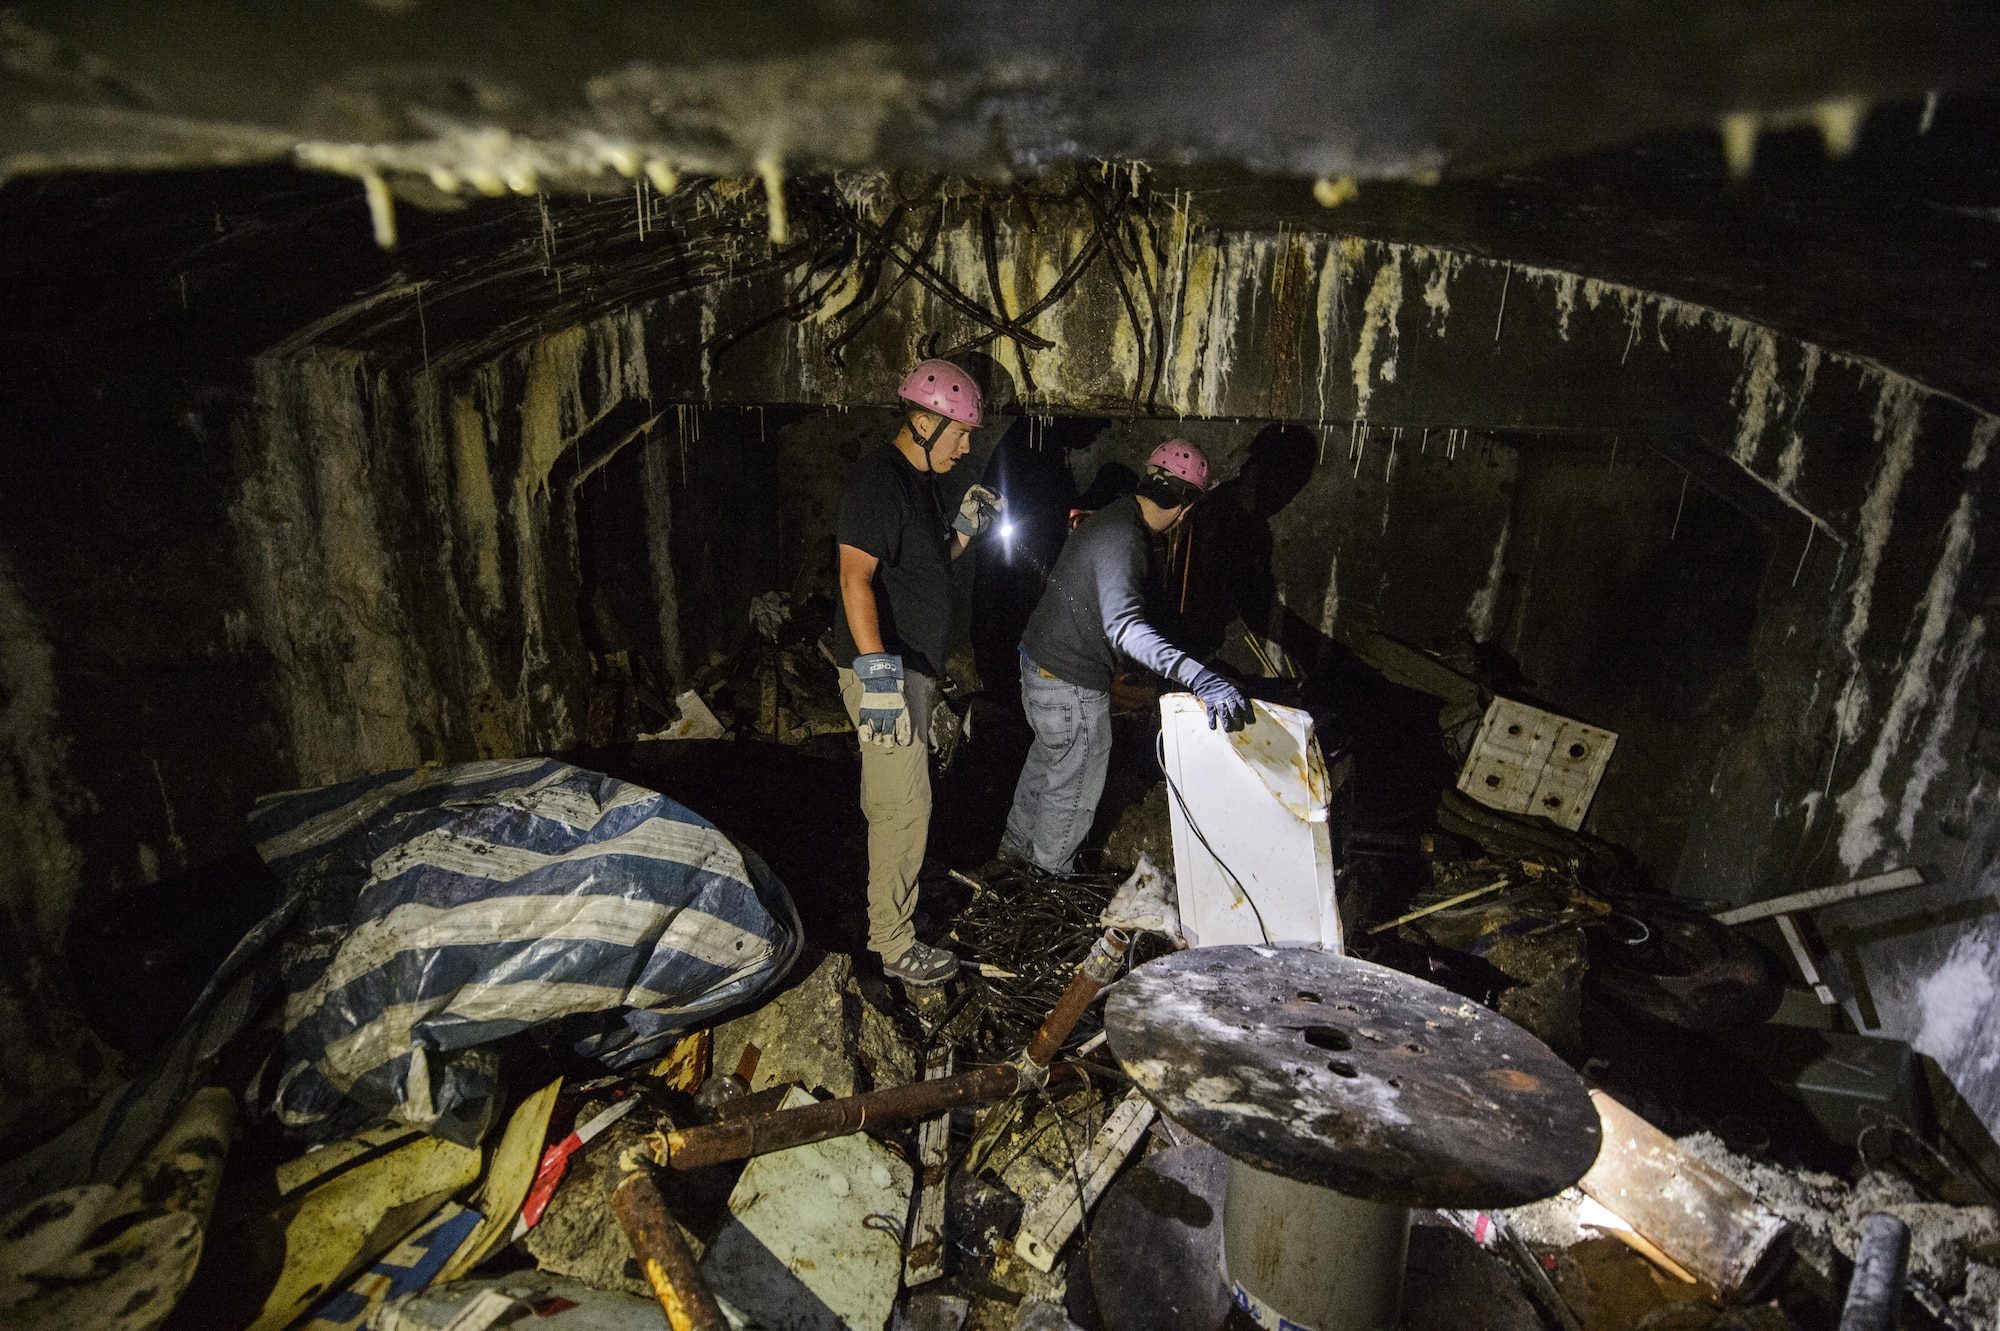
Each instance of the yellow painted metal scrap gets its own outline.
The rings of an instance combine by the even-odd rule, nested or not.
[[[282,1274],[249,1331],[280,1331],[431,1216],[440,1204],[479,1178],[482,1152],[396,1125],[372,1130],[280,1166],[277,1182],[289,1201],[298,1193],[296,1208],[285,1228],[285,1258]]]

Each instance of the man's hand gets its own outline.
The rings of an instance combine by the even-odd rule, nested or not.
[[[994,491],[980,484],[974,484],[966,491],[951,528],[970,539],[978,535],[1004,512],[1005,500]]]
[[[1204,668],[1199,670],[1190,686],[1205,708],[1210,728],[1215,729],[1219,721],[1225,731],[1232,732],[1243,729],[1254,717],[1250,701],[1228,680]]]
[[[887,653],[869,653],[855,657],[853,671],[863,684],[864,696],[859,709],[859,739],[886,747],[906,746],[913,742],[913,730],[904,695],[904,671],[900,656]]]

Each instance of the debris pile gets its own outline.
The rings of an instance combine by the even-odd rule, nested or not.
[[[674,721],[661,731],[637,736],[641,739],[755,737],[795,746],[821,736],[851,735],[852,727],[839,693],[837,663],[830,646],[831,603],[819,596],[796,598],[775,590],[753,599],[749,615],[751,631],[734,654],[717,653],[694,674],[676,702]]]
[[[1761,1022],[1778,979],[1727,926],[1625,881],[1618,855],[1580,835],[1447,799],[1437,832],[1355,836],[1353,850],[1378,862],[1341,906],[1351,954],[1245,944],[1188,947],[1175,876],[1139,847],[1130,873],[1055,877],[1001,861],[958,877],[972,895],[948,926],[962,972],[941,986],[892,988],[865,959],[807,949],[787,895],[754,854],[662,796],[557,762],[431,768],[275,798],[259,811],[260,849],[287,891],[224,966],[158,1067],[39,1154],[0,1172],[0,1309],[10,1327],[358,1328],[475,1331],[532,1318],[582,1330],[631,1326],[1101,1331],[1224,1326],[1264,1308],[1284,1254],[1228,1247],[1225,1220],[1275,1182],[1349,1208],[1396,1241],[1343,1240],[1341,1269],[1381,1259],[1405,1327],[1433,1331],[1827,1331],[1839,1318],[1867,1226],[1908,1230],[1905,1327],[1989,1328],[2000,1315],[2000,1214],[1984,1181],[1928,1145],[1915,1097],[1886,1089],[1858,1113],[1846,1178],[1688,1126],[1683,1110],[1583,1084],[1588,1013],[1603,1008],[1644,1031],[1707,1039]],[[788,604],[760,601],[758,658],[782,682]],[[695,703],[741,723],[740,701],[719,674]],[[801,726],[800,696],[780,684],[779,730]]]

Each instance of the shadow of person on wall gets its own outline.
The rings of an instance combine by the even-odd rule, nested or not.
[[[1284,608],[1277,595],[1273,563],[1272,519],[1304,489],[1316,465],[1319,441],[1312,431],[1292,423],[1266,425],[1252,440],[1244,464],[1234,478],[1215,487],[1168,537],[1160,584],[1151,589],[1148,606],[1154,622],[1169,639],[1198,658],[1208,661],[1224,648],[1231,625],[1240,620],[1268,656],[1270,642],[1304,662],[1306,649],[1317,649],[1320,634]],[[1270,666],[1282,673],[1283,661],[1274,659]]]
[[[1274,423],[1257,432],[1240,472],[1214,489],[1167,540],[1159,580],[1149,587],[1149,614],[1169,639],[1220,672],[1235,677],[1252,697],[1304,708],[1313,714],[1320,746],[1329,759],[1352,752],[1364,775],[1352,793],[1355,818],[1366,824],[1398,826],[1428,818],[1440,782],[1449,778],[1437,729],[1438,698],[1394,683],[1279,600],[1274,570],[1273,519],[1298,497],[1316,470],[1320,441],[1314,432],[1296,424]]]

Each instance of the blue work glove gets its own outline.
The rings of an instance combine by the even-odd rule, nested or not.
[[[952,522],[952,529],[972,539],[1004,513],[1005,500],[994,491],[980,484],[975,484],[966,491],[958,511]]]
[[[863,684],[864,695],[859,710],[860,721],[859,736],[863,741],[889,747],[909,745],[913,740],[912,722],[906,707],[903,664],[898,654],[871,653],[856,656],[853,671]]]
[[[1244,728],[1254,718],[1250,701],[1228,680],[1213,672],[1203,668],[1198,670],[1189,686],[1203,704],[1206,711],[1210,728],[1215,729],[1219,720],[1224,731],[1233,732]]]

